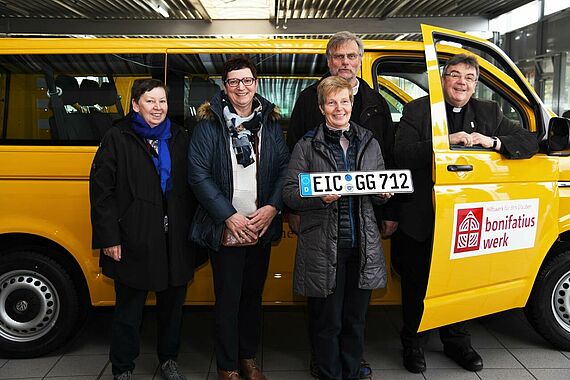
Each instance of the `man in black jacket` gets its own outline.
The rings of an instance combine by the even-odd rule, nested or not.
[[[331,75],[337,75],[346,79],[352,84],[354,99],[351,120],[356,123],[371,131],[380,144],[385,164],[387,169],[394,168],[393,149],[395,133],[388,104],[382,96],[357,75],[361,70],[362,57],[364,50],[363,41],[351,32],[343,31],[335,34],[327,43],[326,53],[329,72],[325,74],[321,80]],[[291,152],[299,139],[307,132],[323,123],[325,119],[317,104],[317,87],[320,81],[308,87],[301,92],[296,102],[291,115],[290,125],[287,134],[287,143]],[[390,236],[397,227],[397,213],[393,203],[389,202],[386,206],[381,207],[376,214],[378,220],[382,220],[381,231],[384,236]],[[298,227],[298,219],[294,216],[289,216],[290,226],[295,231]]]
[[[399,227],[392,240],[392,263],[401,275],[403,324],[401,335],[403,347],[403,360],[405,368],[414,373],[424,372],[426,367],[422,346],[429,332],[417,333],[423,310],[423,304],[428,280],[434,223],[434,215],[432,201],[432,157],[433,153],[429,96],[425,96],[405,105],[396,136],[394,151],[397,167],[411,169],[415,192],[400,199]],[[459,54],[448,60],[442,72],[442,84],[446,107],[450,145],[477,146],[494,150],[511,159],[529,158],[539,150],[535,136],[504,116],[497,103],[472,98],[479,76],[479,66],[475,57]],[[444,353],[464,368],[471,371],[480,371],[483,367],[483,360],[471,346],[471,337],[463,322],[438,328],[444,348]]]
[[[353,87],[354,101],[350,120],[371,131],[375,139],[379,142],[386,168],[389,169],[394,167],[393,155],[394,133],[394,128],[387,102],[378,92],[374,90],[363,80],[357,77],[361,70],[362,57],[364,50],[363,41],[351,32],[343,31],[335,34],[327,43],[326,53],[329,72],[325,74],[321,80],[332,75],[337,75],[349,81]],[[287,132],[287,143],[291,152],[297,142],[309,131],[324,123],[325,119],[319,108],[317,98],[317,87],[320,81],[308,87],[301,92],[296,102],[291,115],[290,127]],[[396,217],[397,213],[392,202],[390,202],[383,206],[375,208],[376,220],[382,221],[380,226],[383,236],[389,236],[394,232],[398,225]],[[299,223],[299,215],[289,214],[289,225],[294,232],[298,231]],[[363,360],[360,379],[366,379],[370,377],[372,372],[368,364]],[[311,373],[317,378],[317,374],[311,366]]]

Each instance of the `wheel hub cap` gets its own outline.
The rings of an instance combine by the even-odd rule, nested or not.
[[[55,288],[51,282],[39,273],[31,271],[18,270],[6,273],[0,277],[0,337],[15,342],[27,342],[36,340],[50,331],[53,327],[58,317],[59,311],[59,299]]]
[[[28,303],[24,300],[23,300],[16,302],[16,307],[15,307],[18,312],[24,312],[26,311],[28,307]]]
[[[551,301],[553,313],[557,321],[562,328],[569,332],[570,332],[570,272],[568,272],[563,276],[562,276],[554,288]]]

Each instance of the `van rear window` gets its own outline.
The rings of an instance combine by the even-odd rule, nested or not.
[[[0,55],[0,144],[65,145],[96,145],[115,120],[124,116],[130,109],[130,89],[135,79],[151,77],[165,80],[169,90],[169,117],[189,130],[196,124],[197,107],[221,89],[221,74],[223,63],[234,54],[129,54],[40,54]],[[318,54],[272,54],[246,54],[255,64],[259,75],[258,92],[280,107],[282,115],[282,127],[286,131],[292,109],[298,94],[305,88],[317,81],[327,70],[325,56]]]
[[[165,54],[32,54],[28,55],[0,55],[0,90],[3,96],[0,100],[0,141],[5,144],[68,145],[86,145],[97,144],[114,120],[123,116],[127,112],[130,86],[135,79],[143,77],[152,77],[164,72],[165,62]]]

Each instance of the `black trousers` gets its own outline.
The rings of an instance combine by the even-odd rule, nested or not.
[[[418,329],[424,309],[423,302],[426,295],[430,264],[432,244],[431,240],[420,242],[399,230],[392,236],[392,262],[401,278],[403,325],[401,333],[401,339],[403,347],[418,348],[424,346],[429,336],[430,331],[418,333]],[[471,346],[471,334],[467,331],[465,322],[459,322],[438,328],[441,341],[444,345],[458,348]]]
[[[110,350],[110,360],[112,364],[112,371],[114,375],[129,371],[133,371],[135,366],[134,361],[139,356],[140,344],[140,329],[142,321],[144,305],[149,291],[131,288],[115,280],[116,303],[112,325],[112,338]],[[180,342],[183,307],[186,295],[187,286],[180,286],[176,287],[170,287],[164,291],[156,292],[157,337],[157,352],[160,363],[177,358]]]
[[[311,329],[311,339],[317,366],[321,375],[319,379],[324,380],[359,379],[360,363],[364,348],[365,318],[372,290],[359,289],[358,284],[360,271],[358,249],[339,250],[337,263],[336,286],[334,293],[325,298],[311,297],[306,298]]]
[[[255,358],[261,335],[261,306],[263,289],[267,274],[269,264],[271,245],[267,244],[263,246],[258,245],[248,247],[221,247],[218,252],[212,252],[210,257],[214,281],[214,288],[216,300],[215,305],[216,344],[215,349],[218,368],[229,371],[238,370],[238,360]]]

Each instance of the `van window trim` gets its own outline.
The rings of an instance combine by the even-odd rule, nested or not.
[[[506,90],[503,87],[497,86],[484,76],[487,76],[496,79],[497,82],[500,82],[496,76],[492,75],[492,73],[483,67],[480,67],[480,72],[485,75],[479,75],[479,81],[489,88],[508,100],[514,100],[514,102],[509,102],[509,104],[515,108],[522,117],[525,124],[520,126],[525,129],[532,132],[530,129],[530,121],[529,116],[525,110],[523,104],[525,104],[534,111],[536,112],[532,104],[524,99],[517,93],[508,94]],[[382,56],[377,58],[372,65],[372,70],[375,75],[383,75],[378,72],[378,67],[383,61],[395,59],[401,59],[407,61],[412,61],[417,60],[425,63],[424,51],[415,56]],[[444,65],[447,60],[451,58],[452,54],[445,52],[438,52],[438,65]],[[380,85],[377,80],[374,80],[374,89],[379,92],[380,90]],[[538,127],[539,119],[537,118],[536,122]],[[418,84],[412,81],[415,84],[422,88]],[[429,96],[429,87],[428,92],[427,96]],[[498,69],[495,65],[492,66]],[[450,150],[457,150],[450,148]]]
[[[528,85],[513,68],[512,65],[516,66],[504,52],[494,45],[488,45],[475,41],[453,35],[440,30],[431,31],[434,43],[434,47],[437,53],[437,43],[441,41],[446,41],[453,42],[479,50],[489,55],[495,59],[501,62],[504,69],[505,74],[512,78],[519,88],[527,98],[530,106],[535,113],[536,121],[536,132],[538,141],[542,140],[546,133],[546,128],[544,122],[544,117],[540,103],[540,99],[538,99],[538,95],[529,89]]]

